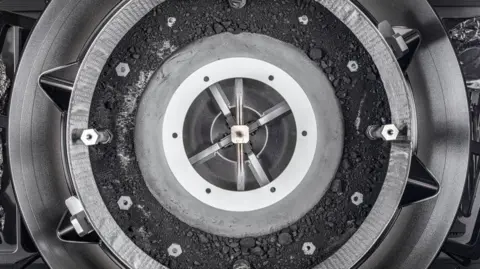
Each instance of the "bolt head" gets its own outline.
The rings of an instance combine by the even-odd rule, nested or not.
[[[362,193],[356,192],[351,196],[351,199],[352,203],[356,205],[357,206],[361,205],[363,202],[363,198],[364,198]]]
[[[121,210],[129,210],[133,204],[133,203],[130,197],[128,196],[121,196],[117,202],[118,205]]]
[[[315,245],[311,242],[305,242],[302,247],[302,249],[305,255],[313,255],[316,249]]]
[[[177,257],[181,255],[182,254],[182,250],[180,245],[175,243],[174,243],[168,248],[167,252],[168,251],[169,256]]]
[[[352,72],[357,72],[359,68],[359,66],[357,62],[352,60],[353,61],[349,61],[347,65],[348,69]]]
[[[393,124],[386,124],[388,125],[383,125],[381,128],[381,135],[383,140],[387,141],[391,141],[396,140],[399,134],[399,131],[397,127]]]
[[[88,146],[97,145],[99,142],[100,137],[100,133],[97,130],[93,129],[87,129],[83,131],[80,138],[84,145]]]
[[[307,25],[309,20],[309,18],[305,15],[302,16],[298,18],[300,23],[300,24],[305,25]]]
[[[124,62],[117,64],[116,71],[117,75],[121,77],[125,77],[129,74],[130,70],[129,65],[126,63],[122,63]]]
[[[170,17],[167,19],[167,23],[168,27],[173,27],[173,26],[176,22],[176,18],[174,17]]]
[[[249,142],[250,140],[249,127],[245,125],[236,125],[231,127],[231,135],[232,143],[237,144],[244,144]]]

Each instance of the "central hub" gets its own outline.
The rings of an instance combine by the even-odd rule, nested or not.
[[[250,138],[249,127],[245,125],[233,125],[231,129],[231,135],[232,143],[237,144],[245,144],[249,142],[250,140]]]

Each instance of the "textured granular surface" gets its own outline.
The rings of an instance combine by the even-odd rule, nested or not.
[[[93,128],[109,128],[115,136],[110,144],[90,148],[93,171],[104,201],[115,219],[128,236],[145,252],[161,263],[171,268],[223,268],[231,268],[235,260],[244,259],[250,262],[253,268],[275,268],[288,269],[311,268],[322,261],[346,242],[366,218],[376,198],[384,180],[388,164],[390,147],[381,141],[369,141],[364,134],[367,125],[388,123],[390,118],[388,103],[384,89],[371,58],[349,30],[318,3],[302,9],[293,1],[250,1],[243,10],[231,10],[225,0],[200,1],[166,1],[150,13],[129,32],[115,50],[104,69],[97,86],[92,106],[90,123]],[[264,34],[294,45],[301,49],[325,71],[333,85],[341,104],[345,125],[345,147],[342,162],[330,189],[318,204],[305,216],[292,226],[273,234],[256,238],[233,239],[211,235],[188,226],[162,208],[147,188],[135,159],[134,144],[134,122],[140,97],[150,77],[173,52],[195,40],[226,31],[234,33],[245,32]],[[130,210],[121,212],[116,202],[122,194],[130,196],[134,204]],[[173,243],[180,244],[184,253],[176,258],[168,256],[167,248]],[[128,63],[131,72],[125,77],[118,77],[115,69],[120,62]],[[364,194],[364,203],[358,207],[353,204],[350,198],[355,191]],[[304,242],[311,242],[317,247],[313,255],[308,256],[301,250]],[[355,60],[359,66],[358,72],[351,72],[347,67],[349,60]],[[304,15],[308,17],[308,25],[301,25],[298,18]],[[176,20],[171,28],[168,22],[173,16]]]

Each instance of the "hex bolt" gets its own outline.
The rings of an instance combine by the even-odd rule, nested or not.
[[[130,209],[133,204],[133,203],[130,197],[128,196],[121,196],[117,202],[118,206],[119,206],[120,210],[124,210],[125,211]]]
[[[173,27],[176,22],[177,19],[174,17],[170,17],[167,19],[167,23],[168,27]]]
[[[118,64],[115,70],[116,70],[117,75],[121,77],[125,77],[129,74],[130,70],[129,65],[126,63],[121,62],[121,63]]]
[[[354,205],[358,206],[362,204],[363,202],[363,194],[359,192],[355,192],[351,197],[351,200]]]
[[[174,243],[168,248],[167,252],[168,251],[169,256],[176,257],[180,256],[182,253],[183,252],[181,246],[178,244]]]
[[[357,62],[353,60],[352,60],[348,62],[347,66],[351,73],[352,72],[357,72],[359,68],[359,66]]]
[[[84,145],[88,146],[92,146],[100,144],[105,144],[109,143],[112,139],[113,136],[109,130],[105,130],[99,131],[95,129],[86,129],[82,131],[82,133],[80,139],[83,143]]]
[[[393,141],[397,140],[399,133],[399,131],[397,127],[393,124],[386,124],[388,125],[377,126],[379,125],[374,125],[367,127],[366,134],[366,135],[369,139],[374,140],[381,139],[385,141]]]
[[[315,245],[311,242],[305,242],[302,247],[302,249],[305,255],[313,255],[316,249]]]
[[[302,15],[304,16],[300,16],[298,19],[300,24],[305,25],[307,25],[309,21],[309,19],[307,15]]]
[[[251,267],[248,261],[241,259],[242,260],[237,260],[233,265],[233,269],[251,269]]]
[[[246,5],[247,1],[245,0],[230,0],[228,1],[230,6],[235,9],[240,9],[244,7]]]

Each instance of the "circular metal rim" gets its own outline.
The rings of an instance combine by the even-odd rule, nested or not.
[[[304,52],[289,44],[265,35],[248,33],[233,34],[223,33],[195,41],[182,49],[163,63],[151,79],[143,93],[136,116],[135,137],[135,145],[136,157],[144,180],[151,193],[164,208],[186,224],[206,232],[226,237],[240,238],[265,235],[282,229],[296,222],[317,204],[327,189],[340,163],[344,140],[342,114],[339,103],[334,93],[333,87],[325,74],[307,56]],[[278,67],[290,74],[301,86],[307,95],[314,110],[317,123],[317,149],[314,161],[317,165],[310,166],[309,172],[300,185],[289,195],[273,206],[255,211],[233,213],[204,205],[185,190],[174,177],[165,158],[162,140],[155,137],[162,132],[163,124],[161,117],[165,112],[171,97],[180,84],[191,74],[202,67],[217,60],[232,57],[243,57],[261,59]],[[256,50],[251,50],[251,43],[256,44]],[[270,107],[264,107],[265,111],[274,107],[273,102]],[[319,90],[318,85],[322,85],[323,90]],[[298,199],[303,199],[302,203],[298,203]],[[153,146],[157,150],[150,150]]]
[[[291,193],[302,181],[312,164],[317,146],[317,122],[312,106],[307,96],[299,84],[287,73],[281,69],[265,61],[251,58],[241,58],[237,57],[219,60],[204,66],[193,73],[182,82],[173,95],[167,107],[163,120],[163,142],[165,154],[168,164],[178,182],[193,196],[200,201],[215,208],[227,211],[240,212],[255,211],[273,205]],[[190,106],[198,95],[211,85],[224,80],[232,78],[231,73],[237,77],[257,80],[271,87],[281,95],[290,107],[295,119],[296,129],[309,132],[307,136],[298,136],[293,156],[284,171],[271,183],[254,190],[238,192],[222,189],[210,183],[198,174],[191,164],[186,154],[183,139],[172,138],[172,133],[178,133],[178,137],[183,137],[183,129],[185,118]],[[205,76],[209,76],[209,82],[204,81]],[[272,75],[276,78],[271,81],[268,77]],[[275,192],[270,191],[271,186],[276,188]],[[210,188],[211,193],[204,192]],[[251,66],[257,67],[253,70]]]
[[[406,81],[396,60],[387,43],[372,23],[360,9],[348,0],[316,0],[331,12],[351,30],[370,54],[380,73],[389,101],[393,123],[397,126],[407,129],[406,141],[402,143],[392,143],[390,163],[384,185],[374,206],[364,222],[352,237],[336,252],[315,268],[345,268],[352,267],[373,247],[392,219],[397,209],[406,185],[412,151],[411,134],[411,109],[407,93],[408,89]],[[130,29],[137,22],[163,0],[131,0],[117,12],[98,34],[85,56],[75,82],[69,109],[67,124],[67,133],[72,133],[75,129],[88,129],[89,110],[96,83],[102,69],[116,45]],[[90,166],[88,149],[70,140],[67,145],[67,150],[70,168],[77,193],[85,208],[87,216],[103,241],[121,261],[132,268],[166,268],[137,247],[118,226],[103,202]]]

